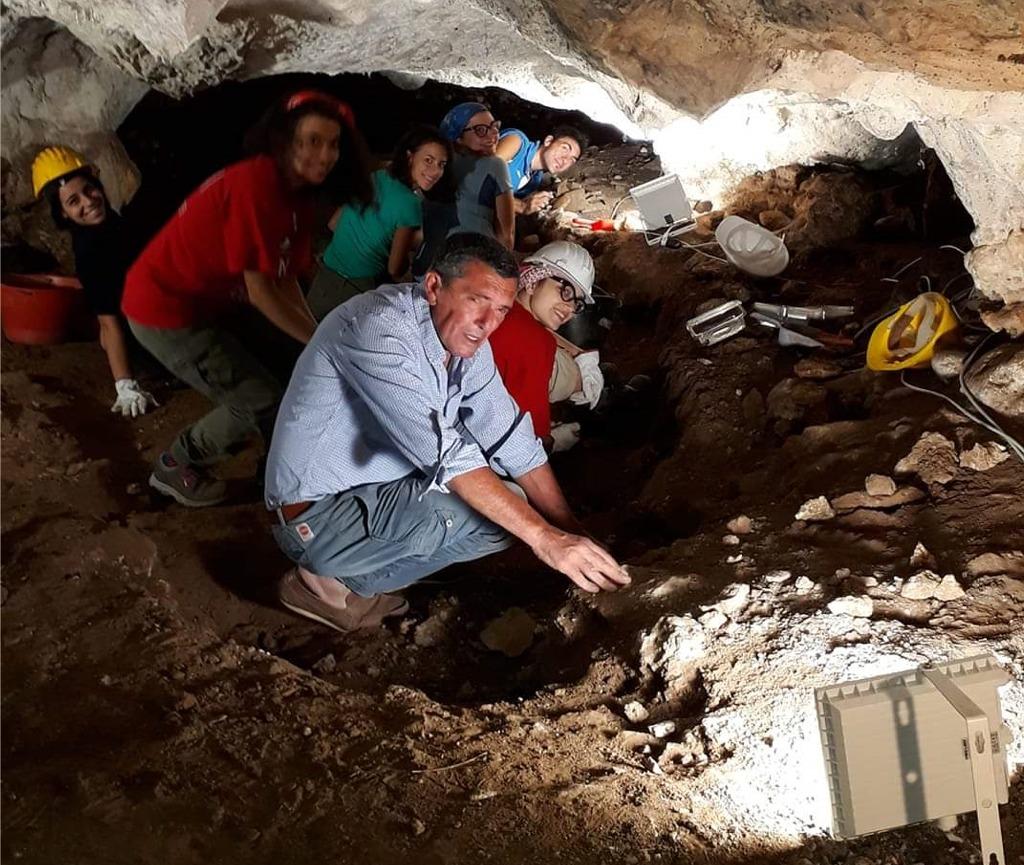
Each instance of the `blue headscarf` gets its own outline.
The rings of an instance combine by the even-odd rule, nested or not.
[[[460,138],[464,131],[469,120],[476,114],[490,110],[487,106],[476,102],[467,102],[456,105],[447,112],[440,124],[440,131],[443,137],[453,142]]]

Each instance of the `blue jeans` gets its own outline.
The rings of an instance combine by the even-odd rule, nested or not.
[[[512,537],[503,529],[488,520],[455,495],[431,491],[419,498],[423,480],[410,476],[395,481],[365,485],[322,499],[290,522],[273,526],[273,536],[286,557],[319,576],[335,578],[363,597],[401,589],[449,565],[486,556],[511,546]]]

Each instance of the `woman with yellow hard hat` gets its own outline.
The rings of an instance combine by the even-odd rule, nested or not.
[[[100,340],[115,382],[116,399],[110,410],[126,417],[138,417],[157,404],[152,395],[141,388],[132,374],[128,344],[120,309],[126,273],[131,264],[136,250],[123,219],[111,206],[95,170],[79,153],[69,147],[56,146],[46,148],[37,155],[32,165],[32,178],[35,195],[47,199],[55,224],[70,231],[77,275],[81,283],[86,301],[99,323]]]

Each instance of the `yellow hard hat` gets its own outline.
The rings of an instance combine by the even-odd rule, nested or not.
[[[958,320],[948,300],[941,294],[934,292],[926,292],[904,305],[877,325],[872,334],[867,349],[867,365],[871,370],[890,371],[927,366],[931,359],[939,342],[948,338],[959,329]]]
[[[45,186],[52,181],[79,169],[89,167],[89,163],[76,151],[70,148],[62,146],[52,146],[44,149],[37,155],[32,164],[32,178],[34,194],[37,198]]]

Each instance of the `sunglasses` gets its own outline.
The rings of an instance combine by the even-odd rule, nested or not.
[[[492,131],[496,133],[500,132],[501,124],[501,120],[495,120],[488,124],[481,124],[465,127],[463,133],[471,131],[479,138],[485,138],[489,136]]]
[[[573,303],[573,315],[581,314],[585,308],[585,300],[577,294],[576,289],[571,285],[561,280],[553,279],[558,284],[560,296],[563,302],[569,303]]]

